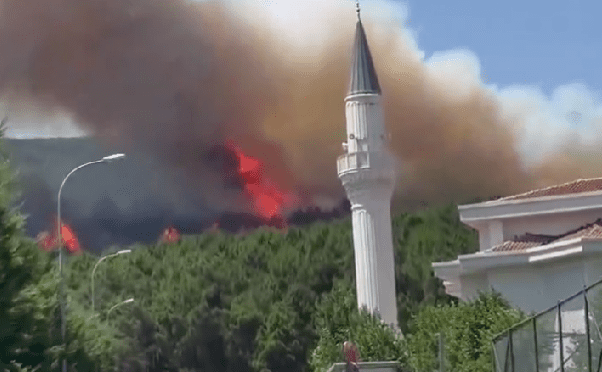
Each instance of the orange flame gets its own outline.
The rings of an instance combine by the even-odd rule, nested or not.
[[[161,238],[161,242],[164,243],[174,243],[179,241],[181,237],[179,232],[178,231],[178,230],[171,226],[169,227],[163,231]]]
[[[79,242],[72,228],[68,225],[63,223],[61,229],[62,239],[68,251],[73,254],[80,254],[81,250]]]
[[[264,176],[264,165],[260,160],[244,154],[241,148],[230,142],[225,145],[236,155],[238,162],[237,172],[242,182],[245,193],[250,200],[252,208],[255,214],[269,222],[283,227],[285,224],[283,214],[285,207],[298,203],[298,198],[291,194],[283,191],[271,180]]]
[[[81,248],[78,240],[72,228],[68,224],[62,223],[61,231],[63,244],[71,254],[77,255],[81,254]],[[53,251],[59,248],[57,236],[50,233],[46,231],[42,231],[44,232],[39,233],[36,239],[39,246],[46,251]]]

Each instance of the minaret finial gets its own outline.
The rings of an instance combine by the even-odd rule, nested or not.
[[[356,11],[358,19],[359,20],[361,21],[360,14],[360,5],[359,0],[356,0]]]

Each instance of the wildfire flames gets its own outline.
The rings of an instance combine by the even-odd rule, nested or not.
[[[63,244],[71,254],[77,255],[81,253],[81,248],[78,240],[72,228],[68,224],[62,223],[61,233],[62,237]],[[39,246],[46,251],[51,251],[55,250],[59,248],[58,241],[56,234],[52,234],[47,231],[42,231],[38,236],[36,240]]]
[[[171,226],[166,229],[163,232],[161,236],[161,243],[175,243],[179,241],[180,239],[180,234],[177,229]]]
[[[267,226],[275,228],[282,232],[286,231],[288,218],[291,212],[298,212],[302,202],[299,196],[283,187],[271,177],[267,175],[265,162],[258,158],[244,153],[240,146],[231,141],[227,141],[220,148],[226,150],[228,162],[228,177],[245,203],[242,213],[220,213],[219,220],[208,230],[214,232],[222,230],[233,232],[247,231],[263,226]],[[80,254],[82,250],[79,240],[70,224],[62,223],[62,232],[63,244],[70,254]],[[36,238],[39,248],[49,252],[57,250],[59,246],[55,228],[51,228],[39,233]],[[181,241],[181,234],[175,226],[169,225],[161,231],[157,243],[162,244],[172,244]]]
[[[283,190],[265,175],[264,163],[258,159],[244,154],[240,147],[230,141],[225,145],[235,154],[238,161],[237,172],[245,194],[251,204],[251,208],[255,214],[263,219],[268,223],[280,227],[285,227],[286,223],[283,214],[287,208],[295,206],[299,203],[299,199],[294,195]]]

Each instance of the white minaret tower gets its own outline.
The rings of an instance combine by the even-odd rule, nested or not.
[[[354,248],[355,252],[357,301],[360,308],[364,307],[373,314],[378,313],[384,322],[397,328],[397,310],[396,306],[394,260],[391,226],[390,204],[394,189],[395,177],[395,161],[387,149],[388,137],[385,132],[380,88],[360,16],[359,2],[357,8],[358,19],[356,29],[350,82],[348,94],[345,100],[347,142],[343,143],[345,154],[339,157],[337,163],[338,173],[351,204]]]

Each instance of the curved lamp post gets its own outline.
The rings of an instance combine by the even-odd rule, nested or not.
[[[120,306],[129,303],[134,302],[134,298],[131,298],[115,305],[108,310],[107,313],[107,319],[109,315],[110,315],[111,311]]]
[[[70,171],[61,183],[58,194],[57,207],[58,222],[57,227],[58,231],[57,232],[59,248],[59,260],[60,282],[60,297],[61,319],[61,330],[63,345],[65,345],[66,324],[65,319],[65,308],[64,285],[64,281],[62,263],[63,244],[62,239],[62,225],[60,209],[61,205],[61,195],[63,186],[69,177],[76,171],[87,166],[98,163],[107,163],[125,158],[125,154],[119,153],[104,157],[99,160],[86,163],[79,166]],[[67,368],[66,359],[63,359],[62,368],[63,372],[67,372]]]
[[[131,250],[127,249],[128,250],[121,250],[113,254],[112,254],[105,256],[98,260],[93,269],[91,279],[92,301],[92,308],[94,312],[95,310],[95,287],[94,282],[95,272],[97,268],[98,265],[104,260],[108,258],[117,256],[121,254],[131,253]]]
[[[106,315],[108,319],[109,314],[110,316],[111,311],[120,306],[129,303],[134,302],[134,298],[130,298],[130,299],[123,301],[115,305],[108,310]],[[99,313],[93,315],[88,319],[91,319],[100,315]]]

